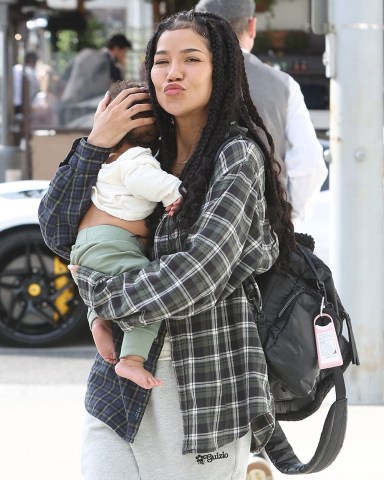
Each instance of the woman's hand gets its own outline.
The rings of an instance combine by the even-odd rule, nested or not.
[[[153,124],[155,121],[154,117],[139,118],[131,119],[139,112],[151,111],[152,107],[149,99],[149,95],[145,89],[135,88],[131,88],[123,91],[111,102],[108,92],[99,104],[94,117],[94,121],[92,131],[88,137],[87,142],[95,146],[107,148],[111,148],[117,144],[127,133],[137,127]],[[136,104],[132,106],[136,101],[148,100],[148,103]]]

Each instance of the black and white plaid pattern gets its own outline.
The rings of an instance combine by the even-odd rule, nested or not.
[[[263,156],[257,146],[251,140],[236,138],[224,147],[217,160],[205,203],[200,216],[189,234],[174,231],[171,217],[164,215],[157,229],[152,264],[140,271],[130,271],[115,277],[107,277],[83,267],[78,270],[79,289],[83,298],[102,318],[115,320],[121,328],[138,327],[157,321],[164,321],[158,336],[153,345],[146,367],[154,371],[165,333],[170,336],[174,369],[177,377],[185,433],[182,451],[202,453],[213,451],[245,434],[251,425],[256,437],[256,444],[261,447],[266,443],[273,429],[273,406],[270,396],[265,362],[252,311],[241,284],[253,272],[260,273],[270,269],[278,254],[278,245],[271,233],[265,213]],[[97,357],[90,376],[86,400],[88,411],[109,425],[122,437],[129,441],[133,440],[139,426],[150,392],[116,376],[112,367]],[[81,166],[88,158],[75,153],[70,160],[75,178],[75,170],[86,171],[88,167]],[[44,202],[54,204],[55,190],[62,192],[64,188],[57,175]],[[77,189],[70,188],[66,197],[66,203],[80,212]],[[83,189],[88,191],[94,182],[93,174],[82,174]],[[50,217],[42,206],[42,218],[47,232]],[[56,245],[66,245],[62,234],[59,241],[53,240]],[[90,148],[82,145],[82,153],[91,154]],[[115,327],[118,343],[122,332]],[[79,178],[70,180],[79,186]],[[55,235],[54,225],[51,231]]]

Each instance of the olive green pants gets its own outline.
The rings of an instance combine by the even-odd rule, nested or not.
[[[78,234],[76,242],[71,251],[71,263],[81,265],[108,275],[117,275],[132,269],[142,269],[150,262],[145,255],[145,250],[136,236],[124,229],[108,225],[102,225],[81,230]],[[153,341],[157,336],[161,322],[157,322],[148,326],[134,328],[124,334],[120,357],[125,357],[129,355],[137,355],[147,359]],[[93,322],[98,315],[93,310],[88,309],[88,320],[91,328]]]

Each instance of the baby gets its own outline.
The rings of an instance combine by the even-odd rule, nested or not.
[[[178,178],[162,170],[159,163],[153,156],[150,147],[155,148],[159,134],[156,124],[134,128],[115,146],[106,163],[101,166],[96,184],[93,188],[91,205],[80,223],[76,242],[71,251],[71,263],[88,267],[110,275],[115,275],[134,268],[139,270],[150,263],[145,254],[148,231],[144,220],[152,213],[158,202],[162,202],[168,214],[172,215],[181,202],[182,197],[179,191],[181,182]],[[130,380],[147,389],[164,384],[143,367],[152,344],[157,335],[160,322],[143,327],[124,332],[119,362],[117,360],[112,335],[112,322],[101,319],[93,310],[88,309],[88,319],[95,344],[99,353],[105,361],[116,365],[115,369],[117,374]],[[112,100],[123,90],[134,87],[145,88],[145,84],[137,82],[119,81],[112,85],[109,92]],[[147,111],[137,115],[148,116],[151,112]]]

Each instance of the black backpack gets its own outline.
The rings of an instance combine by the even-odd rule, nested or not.
[[[274,466],[284,474],[299,474],[319,472],[329,466],[336,458],[342,446],[345,435],[347,418],[347,401],[343,373],[350,363],[359,365],[359,361],[350,318],[345,310],[335,289],[330,269],[314,253],[314,240],[308,235],[296,234],[297,248],[290,255],[288,264],[282,265],[277,261],[273,267],[264,274],[253,277],[244,283],[244,288],[256,311],[258,329],[267,362],[270,387],[274,399],[276,424],[274,432],[265,449]],[[298,459],[279,424],[279,420],[302,420],[317,411],[327,394],[334,385],[337,398],[329,410],[315,454],[309,462],[304,464]],[[341,366],[319,369],[314,329],[314,320],[318,315],[318,320],[323,327],[332,323],[327,315],[332,318],[343,362]],[[348,340],[343,334],[344,324],[347,328]]]

